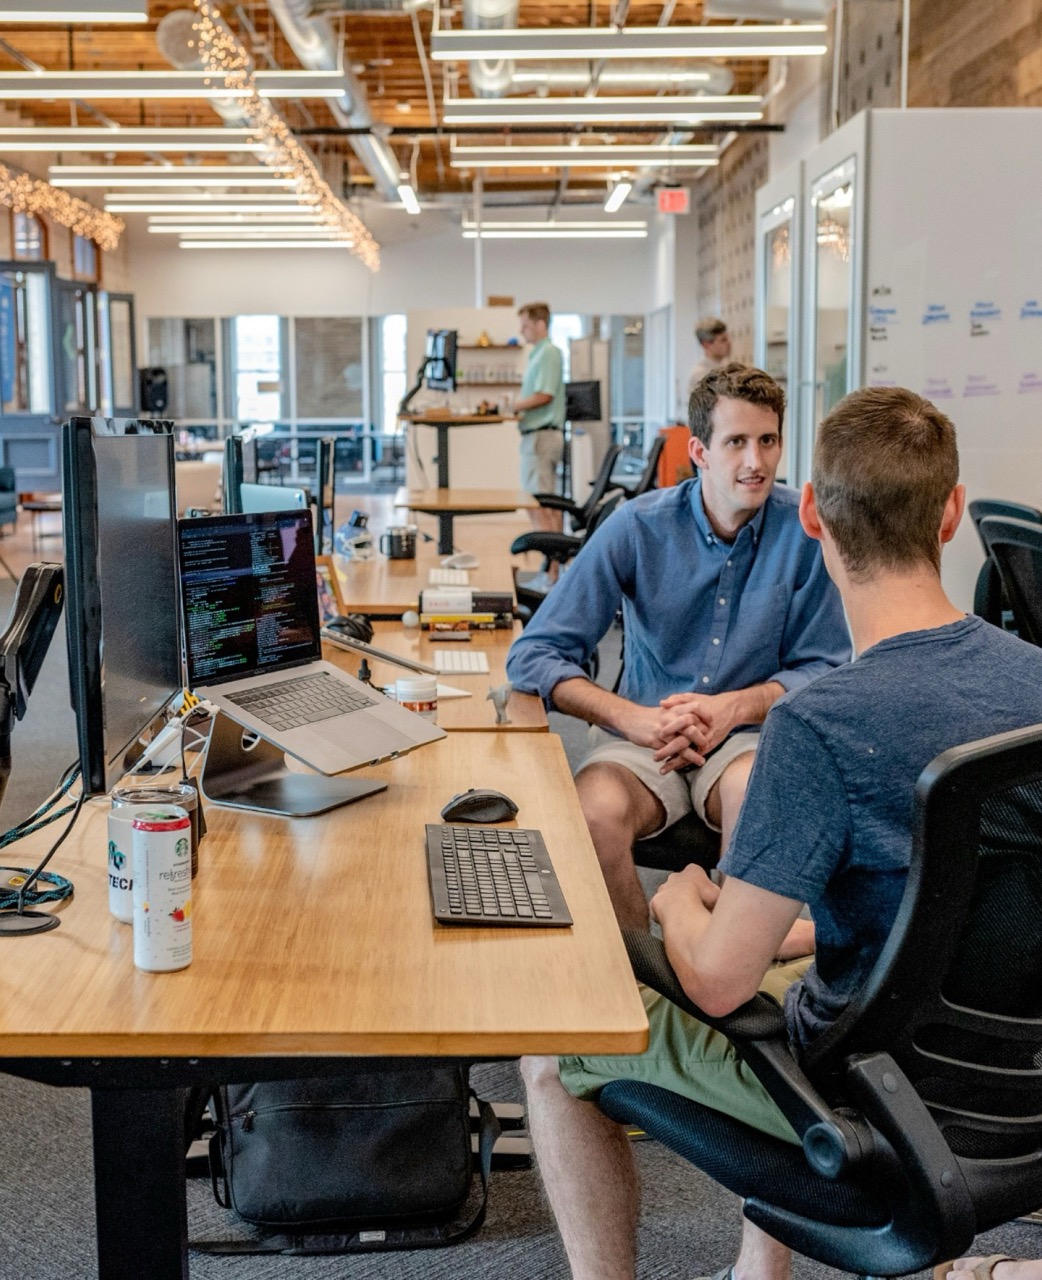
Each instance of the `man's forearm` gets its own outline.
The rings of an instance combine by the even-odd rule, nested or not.
[[[584,678],[568,678],[556,684],[551,692],[551,698],[557,710],[586,721],[591,724],[613,729],[624,734],[623,722],[634,704]]]
[[[745,689],[733,691],[735,725],[748,724],[759,724],[764,721],[771,707],[787,691],[778,681],[769,681],[761,685],[751,686]]]

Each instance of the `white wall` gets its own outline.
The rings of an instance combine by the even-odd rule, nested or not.
[[[150,235],[140,227],[131,228],[131,290],[136,294],[139,321],[151,316],[223,316],[250,313],[292,315],[383,314],[438,307],[472,307],[474,299],[473,242],[463,240],[458,226],[445,215],[425,213],[400,237],[382,247],[382,266],[373,274],[346,253],[333,250],[189,251],[164,243],[175,238]],[[484,286],[486,294],[513,296],[518,304],[534,296],[545,298],[556,312],[623,314],[647,312],[652,292],[652,240],[644,241],[547,241],[497,241],[484,244]]]

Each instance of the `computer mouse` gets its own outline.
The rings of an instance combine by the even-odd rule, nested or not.
[[[441,566],[445,568],[464,570],[478,567],[479,563],[478,559],[475,555],[468,553],[456,553],[445,558],[441,562]]]
[[[441,811],[441,817],[449,822],[499,823],[511,820],[518,811],[517,805],[505,795],[495,790],[479,789],[470,789],[452,797]]]
[[[359,613],[353,613],[345,616],[336,616],[329,619],[324,625],[328,630],[368,643],[373,639],[373,630],[371,622],[367,615]]]

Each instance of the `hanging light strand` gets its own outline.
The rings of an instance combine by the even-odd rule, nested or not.
[[[219,78],[227,89],[244,94],[239,105],[249,127],[258,132],[266,147],[259,155],[265,164],[292,177],[302,204],[312,206],[329,229],[331,238],[342,239],[345,246],[372,271],[379,269],[379,247],[364,224],[333,192],[321,175],[310,155],[294,138],[286,122],[256,90],[252,60],[246,48],[225,23],[213,0],[194,0],[198,16],[193,26],[197,36],[205,70],[215,79]]]
[[[0,162],[0,203],[18,212],[44,216],[80,236],[93,241],[103,250],[111,251],[117,248],[125,223],[122,219],[98,209],[89,203],[24,172],[17,172]]]

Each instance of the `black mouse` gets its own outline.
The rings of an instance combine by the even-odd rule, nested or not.
[[[483,789],[470,789],[452,797],[441,811],[441,817],[448,822],[497,823],[511,820],[517,813],[518,807],[512,800],[498,791]]]

